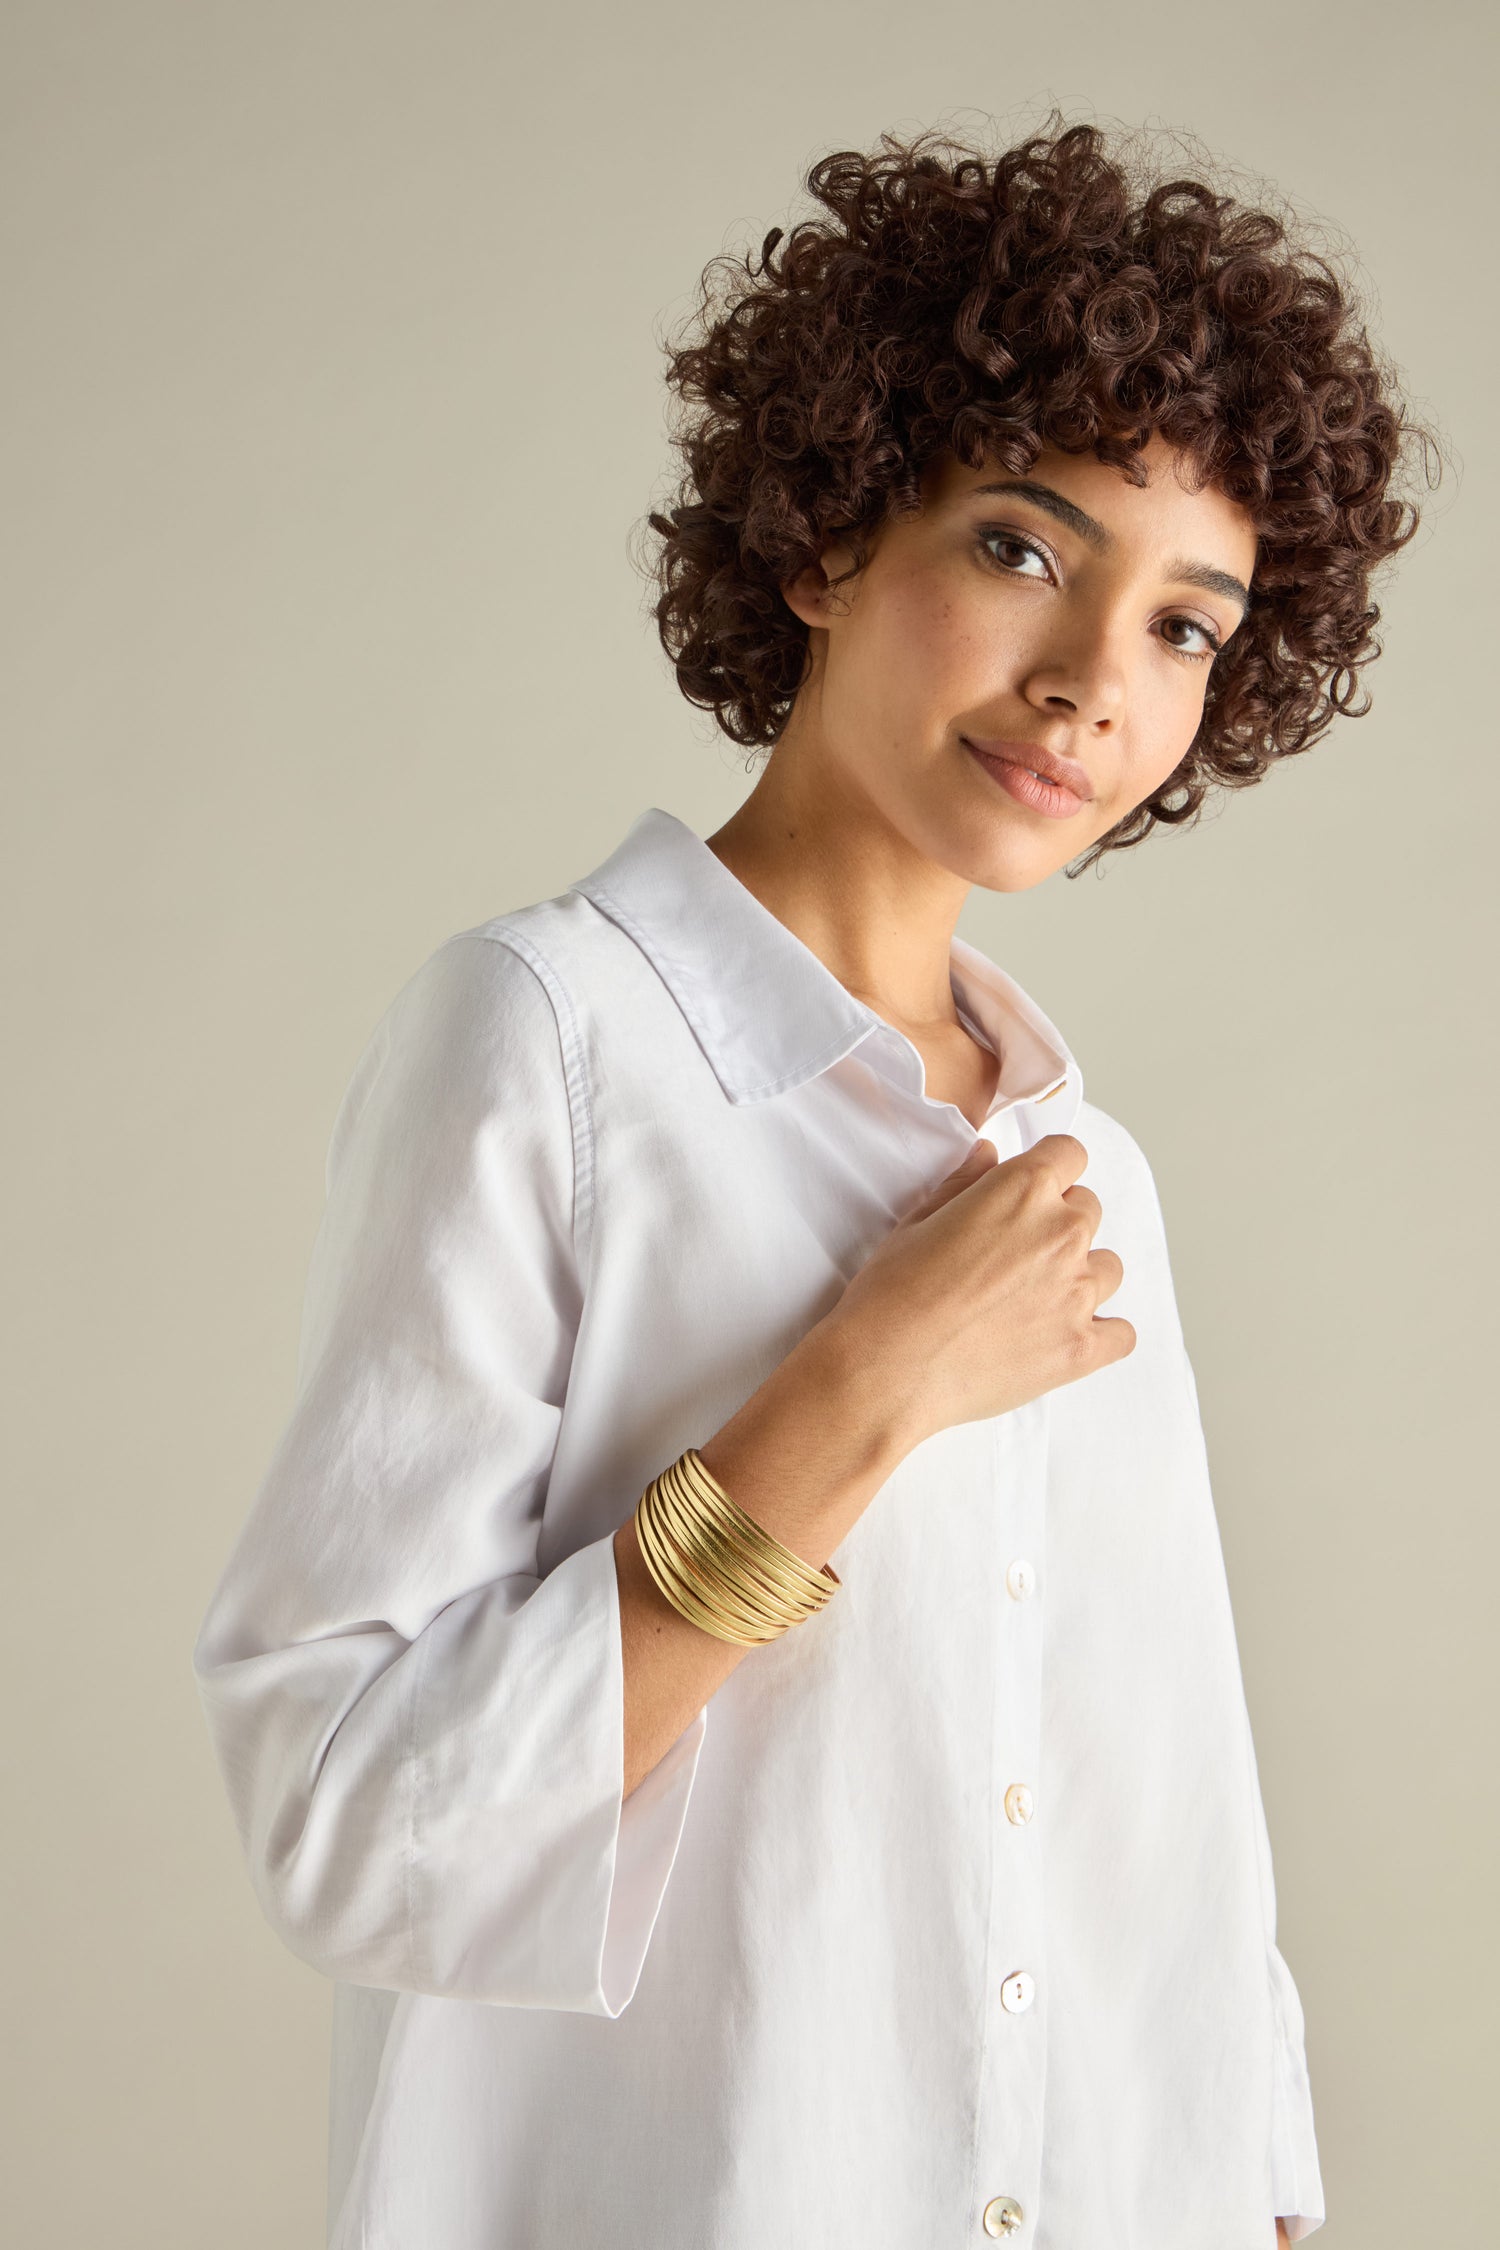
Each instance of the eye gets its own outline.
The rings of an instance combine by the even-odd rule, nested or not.
[[[1052,561],[1046,550],[1033,540],[1005,527],[987,526],[980,529],[977,537],[987,557],[1008,575],[1033,578],[1051,582],[1055,575]]]
[[[1161,633],[1166,645],[1176,653],[1193,661],[1209,660],[1220,652],[1222,644],[1216,633],[1200,619],[1184,614],[1177,614],[1161,620]]]

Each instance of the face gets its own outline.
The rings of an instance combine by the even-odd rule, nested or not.
[[[999,892],[1028,889],[1077,856],[1165,782],[1192,744],[1213,660],[1240,624],[1257,547],[1246,513],[1216,489],[1195,490],[1178,454],[1157,439],[1143,456],[1150,482],[1138,488],[1093,456],[1044,450],[1025,477],[992,465],[972,471],[948,456],[928,474],[921,513],[882,526],[860,573],[840,586],[829,583],[853,558],[836,546],[783,593],[810,629],[811,667],[782,744],[800,763],[803,779],[857,798],[926,856],[968,881]]]

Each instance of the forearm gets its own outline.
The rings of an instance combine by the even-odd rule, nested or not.
[[[1052,1136],[1002,1165],[984,1139],[882,1241],[839,1299],[728,1422],[699,1449],[705,1465],[743,1509],[814,1568],[822,1567],[902,1459],[930,1433],[966,1421],[995,1416],[1134,1348],[1129,1323],[1097,1317],[1096,1305],[1118,1285],[1119,1261],[1113,1252],[1088,1250],[1098,1221],[1098,1201],[1076,1183],[1087,1153],[1068,1136]],[[627,1795],[663,1756],[748,1651],[719,1641],[678,1615],[651,1581],[628,1518],[615,1539],[625,1678],[625,1791]],[[817,1631],[816,1616],[791,1630]]]
[[[757,1523],[815,1567],[821,1569],[914,1441],[897,1402],[861,1352],[853,1329],[826,1320],[807,1335],[730,1420],[698,1449],[706,1467]],[[624,1793],[629,1795],[741,1661],[755,1650],[718,1640],[680,1615],[657,1589],[636,1542],[633,1511],[615,1535],[624,1674]],[[818,1630],[816,1617],[793,1630]]]

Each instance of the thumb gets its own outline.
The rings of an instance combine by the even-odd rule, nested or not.
[[[981,1135],[956,1168],[943,1178],[903,1219],[902,1224],[912,1223],[931,1215],[961,1194],[980,1177],[999,1162],[998,1152],[993,1143]]]

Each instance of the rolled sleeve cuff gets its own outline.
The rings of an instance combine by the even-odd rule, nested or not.
[[[599,1982],[600,2009],[611,2017],[619,2015],[634,1994],[676,1856],[707,1724],[706,1706],[623,1804],[617,1837]]]
[[[482,1604],[431,1657],[429,1693],[438,1703],[419,1731],[434,1748],[418,1787],[413,1876],[415,1928],[427,1957],[417,1988],[510,2004],[618,2016],[636,1989],[681,1838],[707,1723],[706,1705],[626,1801],[624,1797],[624,1687],[618,1586],[612,1533],[565,1556],[518,1604]],[[444,1724],[457,1707],[472,1723]]]

